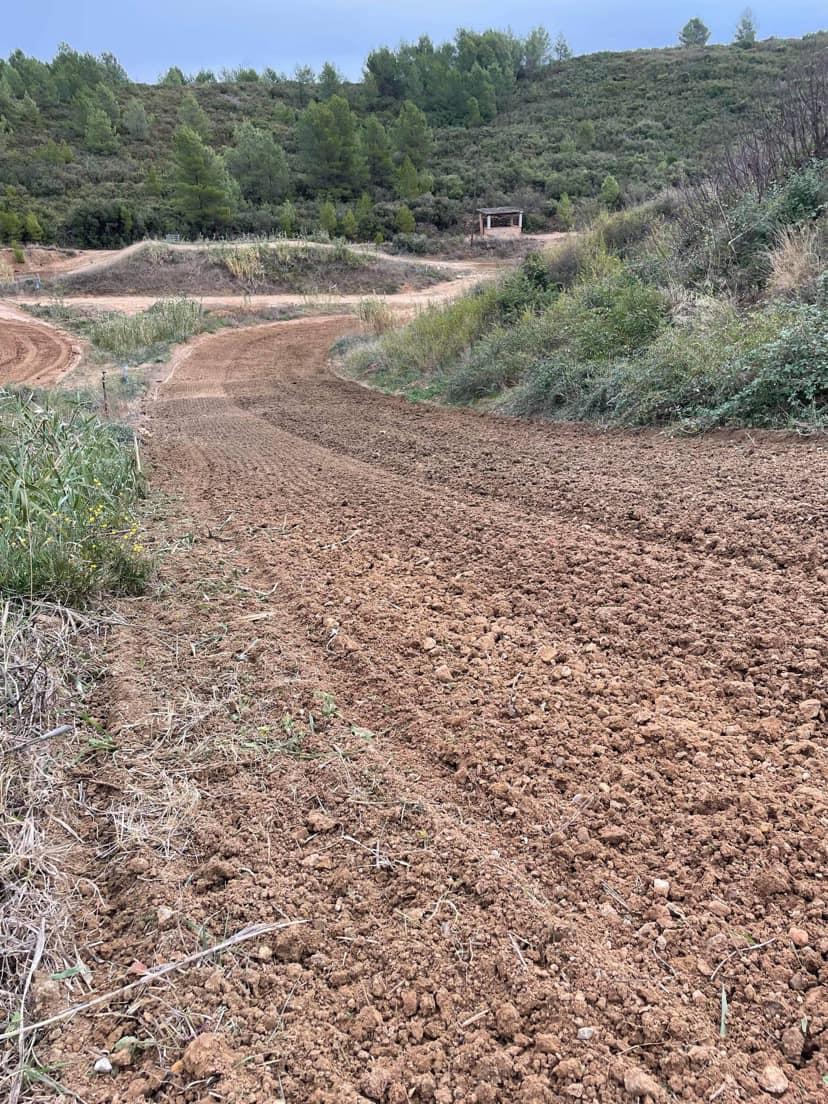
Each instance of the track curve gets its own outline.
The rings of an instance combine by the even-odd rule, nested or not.
[[[804,1051],[802,1016],[813,1039],[826,1039],[824,837],[828,775],[824,752],[826,622],[825,443],[768,434],[723,434],[688,440],[562,425],[539,425],[405,403],[333,376],[326,365],[330,344],[356,324],[343,317],[279,323],[207,337],[179,359],[149,408],[146,456],[167,511],[153,538],[166,549],[158,594],[139,601],[108,657],[119,750],[89,783],[91,812],[102,824],[116,793],[129,793],[132,761],[147,752],[202,789],[187,847],[172,857],[147,845],[131,861],[112,860],[93,936],[99,983],[110,989],[134,962],[172,961],[194,946],[195,922],[216,933],[289,916],[309,921],[301,934],[268,939],[246,957],[178,972],[170,1001],[208,1029],[201,1045],[236,1049],[219,1088],[224,1101],[536,1103],[723,1100],[722,1085],[753,1086],[767,1062],[786,1067],[792,1101],[818,1100],[824,1058]],[[133,1024],[75,1018],[61,1040],[62,1081],[96,1104],[113,1091],[91,1073],[89,1057]],[[139,1075],[167,1102],[195,1099],[174,1048],[164,1061],[147,1051]],[[142,1012],[149,1035],[160,1038],[167,1005]],[[728,1034],[721,1034],[722,992],[734,1010]],[[99,851],[90,847],[89,878],[100,877]],[[247,763],[238,744],[266,750]],[[792,1029],[803,1058],[790,1062]],[[194,926],[175,925],[171,906]]]
[[[76,364],[80,354],[77,344],[67,335],[52,327],[27,318],[18,316],[16,312],[2,312],[0,316],[0,386],[24,384],[39,387],[52,387]]]

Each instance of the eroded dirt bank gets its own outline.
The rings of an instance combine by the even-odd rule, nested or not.
[[[100,990],[216,942],[251,923],[310,922],[256,939],[55,1031],[42,1051],[61,1066],[60,1081],[88,1101],[389,1102],[713,1101],[817,1101],[828,1069],[825,698],[827,449],[821,443],[745,434],[686,440],[524,424],[408,405],[337,379],[324,368],[327,347],[354,322],[338,318],[277,324],[205,339],[180,361],[150,410],[149,459],[158,502],[153,539],[165,547],[158,593],[124,607],[129,626],[113,635],[100,713],[118,748],[67,778],[84,810],[75,862],[94,884],[82,953]],[[109,1051],[114,1073],[93,1075],[93,1062]]]

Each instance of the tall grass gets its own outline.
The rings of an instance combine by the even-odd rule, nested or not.
[[[177,299],[161,300],[145,311],[132,316],[110,315],[90,327],[89,337],[94,346],[119,360],[128,361],[149,359],[153,351],[158,351],[163,347],[186,340],[205,327],[205,315],[200,304],[192,299]]]
[[[50,599],[67,604],[80,605],[102,591],[135,593],[147,582],[151,564],[138,539],[133,507],[142,493],[142,480],[136,465],[132,436],[104,422],[78,402],[0,391],[0,595]]]

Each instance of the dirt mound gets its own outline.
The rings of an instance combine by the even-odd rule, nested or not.
[[[78,946],[100,990],[215,944],[250,924],[308,921],[188,965],[171,980],[112,1003],[106,1016],[78,1016],[38,1046],[39,1059],[60,1065],[60,1081],[87,1101],[386,1102],[728,1101],[819,1098],[828,1065],[825,706],[825,445],[766,435],[732,435],[693,440],[530,425],[408,405],[334,378],[325,368],[326,350],[352,319],[285,323],[203,339],[176,367],[151,410],[149,459],[160,498],[150,539],[167,548],[158,595],[124,606],[129,625],[111,639],[108,684],[94,711],[118,749],[72,766],[66,784],[83,796],[76,864],[95,883]],[[108,1053],[113,1073],[91,1072]]]
[[[236,245],[203,247],[150,244],[130,251],[111,263],[78,270],[62,277],[58,283],[67,295],[169,295],[294,293],[299,294],[353,294],[394,293],[405,287],[417,289],[448,279],[451,274],[433,265],[408,262],[354,250],[335,247],[295,245]]]
[[[36,322],[0,315],[0,386],[23,384],[39,387],[53,386],[77,361],[79,354],[78,346],[66,335],[59,331]]]

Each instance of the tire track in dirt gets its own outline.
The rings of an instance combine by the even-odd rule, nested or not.
[[[25,384],[38,387],[51,387],[76,365],[80,356],[79,346],[68,335],[57,329],[31,319],[17,311],[0,303],[0,386]]]
[[[826,1063],[825,747],[825,445],[768,435],[727,435],[690,441],[515,422],[404,404],[336,378],[324,367],[328,346],[354,322],[343,318],[285,323],[205,339],[179,361],[150,411],[153,482],[171,500],[158,539],[179,541],[162,566],[162,590],[133,607],[132,628],[112,641],[109,722],[121,750],[87,786],[94,798],[95,847],[109,854],[114,825],[148,747],[156,778],[145,784],[200,792],[168,831],[119,838],[120,858],[106,866],[103,910],[88,918],[87,942],[115,979],[133,960],[162,961],[193,950],[195,929],[219,934],[286,915],[312,919],[309,927],[183,974],[172,990],[104,1024],[78,1019],[52,1045],[84,1100],[202,1100],[206,1075],[224,1101],[517,1101],[754,1098],[765,1064],[785,1067],[789,1100],[815,1100]],[[139,1025],[157,1041],[109,1086],[89,1077],[89,1057]],[[722,985],[731,1011],[726,1037],[720,1038]],[[200,1058],[185,1046],[200,1031]]]

